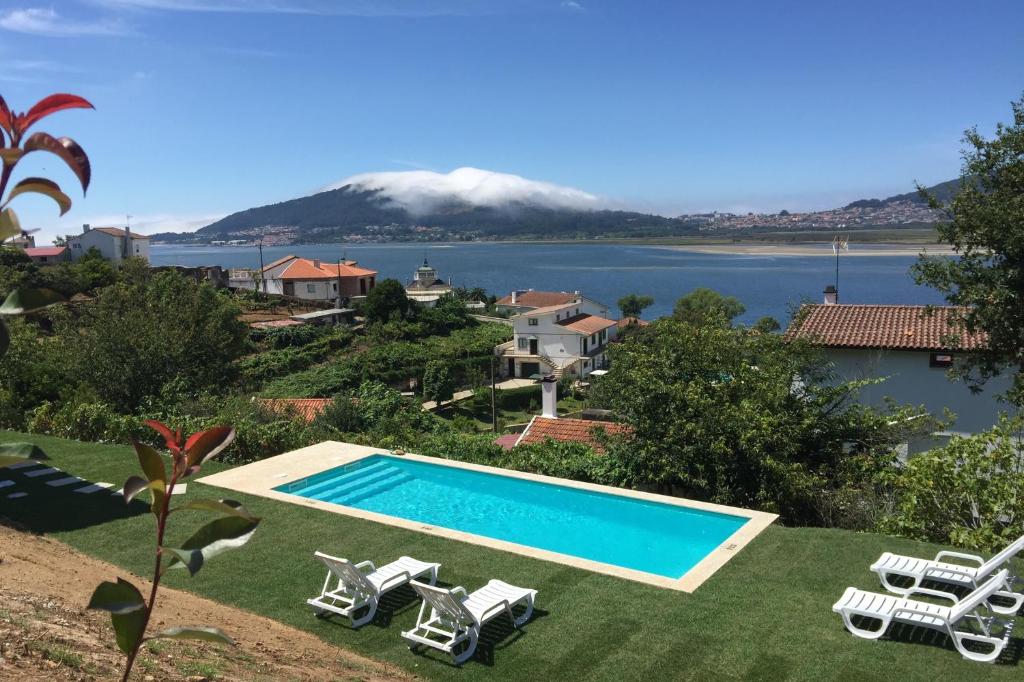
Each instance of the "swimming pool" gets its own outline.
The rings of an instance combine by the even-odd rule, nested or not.
[[[680,578],[748,522],[749,518],[559,485],[380,454],[376,454],[298,481],[277,486],[276,491],[482,536],[670,578]]]
[[[774,514],[413,454],[383,454],[379,449],[343,442],[328,441],[206,476],[196,482],[508,552],[671,589],[692,592],[778,518]],[[367,549],[346,544],[343,538],[315,538],[317,549],[352,555],[354,559],[392,560],[393,556],[363,556]],[[396,545],[395,557],[408,550]],[[441,555],[431,561],[445,561]]]

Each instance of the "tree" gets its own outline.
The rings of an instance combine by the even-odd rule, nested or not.
[[[201,284],[174,272],[156,274],[150,283],[140,286],[121,283],[101,289],[95,301],[74,311],[61,309],[54,315],[56,332],[63,348],[62,358],[69,380],[89,387],[97,397],[124,412],[135,412],[144,398],[158,395],[165,384],[173,379],[186,391],[216,390],[234,379],[237,371],[234,361],[246,351],[247,327],[237,319],[239,311],[231,299],[205,283]]]
[[[674,308],[673,317],[677,320],[700,326],[710,324],[729,325],[733,319],[746,311],[745,306],[735,297],[723,295],[709,288],[698,287],[678,300]]]
[[[455,378],[451,370],[450,363],[444,360],[435,359],[429,361],[426,365],[423,380],[423,396],[428,400],[432,400],[439,404],[452,398],[456,387]]]
[[[70,266],[83,291],[91,291],[113,284],[117,278],[117,273],[113,266],[107,261],[96,247],[89,247],[79,260]]]
[[[376,284],[367,297],[364,308],[365,316],[368,323],[386,322],[392,319],[403,319],[410,309],[410,302],[401,283],[394,279],[384,279]]]
[[[1024,100],[1012,102],[1013,120],[1012,125],[998,124],[993,139],[987,139],[974,128],[965,131],[960,188],[948,207],[941,206],[938,200],[919,187],[934,208],[944,208],[949,221],[937,225],[940,241],[952,245],[957,258],[923,257],[912,267],[916,282],[939,289],[951,305],[963,307],[953,322],[949,335],[952,340],[964,333],[984,332],[988,338],[986,348],[965,358],[954,367],[953,372],[977,387],[1008,369],[1014,372],[1014,380],[1008,396],[1019,405],[1024,403],[1024,205]]]
[[[822,500],[855,486],[869,486],[872,476],[892,463],[894,445],[903,441],[907,425],[924,429],[928,420],[905,421],[920,411],[901,409],[881,414],[850,400],[854,391],[865,383],[837,384],[818,348],[743,327],[699,326],[664,318],[639,330],[611,350],[611,369],[593,388],[592,404],[613,410],[634,428],[635,438],[626,446],[611,445],[609,452],[621,468],[621,483],[632,486],[659,486],[662,490],[717,503],[756,508],[780,513],[789,523],[823,523]]]
[[[619,299],[617,304],[624,318],[629,317],[639,317],[644,309],[650,306],[654,303],[654,298],[650,296],[631,293]]]

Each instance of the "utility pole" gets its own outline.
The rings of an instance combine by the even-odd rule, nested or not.
[[[263,246],[263,239],[261,236],[258,242],[259,251],[260,257],[260,277],[262,289],[262,293],[266,294],[266,286],[264,265],[263,252],[262,248]]]
[[[336,298],[336,304],[338,308],[341,308],[342,294],[342,281],[341,268],[345,260],[344,253],[342,257],[338,262],[338,280],[337,284],[338,288],[338,294]]]
[[[496,434],[498,430],[497,420],[496,401],[495,363],[495,357],[492,352],[490,358],[491,380],[491,400],[492,422],[492,432]]]

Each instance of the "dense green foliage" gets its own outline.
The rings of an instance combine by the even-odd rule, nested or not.
[[[885,530],[918,539],[940,542],[976,550],[996,549],[1020,537],[1024,506],[1024,445],[1021,438],[1021,422],[1004,421],[989,431],[967,437],[955,436],[949,444],[914,457],[903,467],[892,472],[892,483],[899,494],[893,511],[883,524]]]
[[[952,305],[965,306],[959,320],[963,329],[951,328],[949,335],[954,338],[965,330],[986,332],[989,340],[982,352],[972,353],[954,367],[954,372],[977,386],[1009,369],[1016,375],[1009,395],[1018,405],[1024,403],[1024,207],[1024,99],[1013,102],[1013,124],[998,124],[993,139],[987,139],[974,128],[965,132],[961,184],[948,209],[949,221],[937,225],[940,240],[951,245],[958,258],[922,257],[913,269],[916,280],[939,290]],[[940,198],[932,196],[934,207],[941,207]]]
[[[596,403],[613,410],[635,429],[635,439],[625,444],[613,444],[610,455],[621,459],[624,485],[653,486],[689,497],[780,513],[790,523],[823,523],[822,500],[851,487],[859,490],[870,483],[874,474],[892,465],[894,447],[902,440],[910,409],[885,416],[850,401],[853,385],[835,384],[817,350],[753,329],[708,325],[700,326],[666,318],[640,330],[611,350],[611,370],[597,385]],[[925,428],[924,420],[916,420],[916,428]]]
[[[407,297],[403,286],[397,279],[385,279],[378,282],[371,292],[367,295],[363,310],[368,324],[387,322],[393,320],[400,320],[404,318],[412,303]]]
[[[745,313],[745,306],[735,297],[723,295],[713,290],[702,287],[698,287],[677,301],[674,308],[673,317],[677,320],[695,325],[728,324],[736,317]]]
[[[440,359],[435,359],[427,362],[424,372],[423,383],[423,395],[425,399],[439,402],[450,400],[454,393],[456,386],[456,379],[451,370],[450,364]]]
[[[617,303],[623,317],[640,317],[642,311],[654,303],[654,298],[647,295],[639,295],[632,293],[619,299]]]

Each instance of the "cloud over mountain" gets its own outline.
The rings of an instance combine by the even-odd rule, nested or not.
[[[444,205],[455,202],[477,207],[489,207],[498,208],[520,204],[556,209],[593,210],[610,207],[610,202],[599,196],[577,189],[546,182],[530,180],[517,175],[501,173],[463,166],[446,174],[424,170],[368,173],[355,175],[321,189],[320,192],[348,186],[362,190],[378,190],[381,197],[415,215],[425,215]]]

